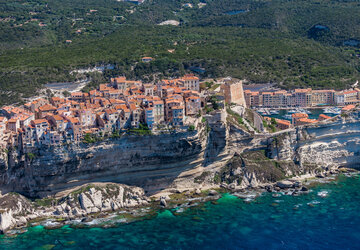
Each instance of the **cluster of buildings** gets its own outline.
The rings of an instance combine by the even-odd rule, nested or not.
[[[302,113],[296,113],[291,115],[292,118],[291,121],[287,120],[279,119],[275,118],[276,123],[275,125],[278,129],[283,130],[288,129],[294,126],[307,125],[315,123],[329,119],[331,119],[331,117],[324,114],[320,114],[318,118],[319,119],[309,119],[309,118],[308,114]],[[266,122],[271,124],[272,120],[272,118],[268,117],[263,117]]]
[[[319,119],[309,119],[309,118],[308,114],[302,113],[294,113],[296,114],[292,114],[292,123],[294,126],[305,125],[311,124],[326,120],[331,118],[331,117],[324,114],[320,114],[318,118]]]
[[[31,147],[43,145],[55,145],[68,142],[80,142],[86,133],[101,135],[132,128],[139,128],[140,124],[146,124],[149,129],[155,129],[159,126],[166,125],[176,127],[184,125],[185,116],[197,116],[201,111],[201,103],[199,78],[193,75],[186,75],[178,79],[160,81],[155,84],[130,81],[123,77],[112,78],[110,84],[101,84],[99,88],[88,93],[73,92],[69,98],[54,97],[46,99],[39,98],[20,107],[8,106],[0,108],[0,147],[14,146]]]
[[[292,107],[310,107],[322,105],[334,105],[341,106],[354,104],[358,104],[360,101],[360,89],[356,88],[349,90],[340,91],[330,90],[313,90],[310,88],[305,89],[296,89],[292,91],[279,90],[277,91],[257,91],[245,90],[244,93],[246,104],[249,107],[264,107],[269,108]]]
[[[171,127],[177,128],[182,127],[186,129],[184,125],[185,117],[198,117],[201,113],[201,109],[207,105],[206,93],[201,96],[199,78],[190,74],[177,79],[162,80],[155,83],[144,83],[140,81],[131,81],[123,77],[112,78],[109,84],[100,84],[99,88],[88,93],[80,92],[73,92],[70,97],[64,98],[55,96],[50,98],[39,98],[20,107],[6,106],[0,108],[0,149],[12,146],[17,146],[24,149],[46,145],[50,146],[65,143],[80,142],[87,133],[99,136],[129,129],[140,128],[142,124],[153,130]],[[226,78],[221,81],[221,94],[226,104],[234,104],[246,107],[267,107],[272,108],[291,107],[308,107],[320,105],[344,105],[344,109],[353,109],[360,100],[360,90],[356,88],[351,90],[341,91],[327,90],[297,89],[290,91],[281,90],[277,91],[257,91],[243,90],[243,82],[237,79]],[[310,119],[306,113],[294,113],[292,117],[292,121],[276,119],[276,126],[280,129],[286,129],[292,126],[309,124],[332,118],[323,114],[317,119]],[[263,117],[267,122],[274,123],[271,118]]]

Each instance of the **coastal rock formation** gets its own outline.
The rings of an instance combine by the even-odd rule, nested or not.
[[[359,166],[360,160],[360,129],[359,112],[349,114],[347,118],[339,117],[331,122],[304,127],[300,127],[289,132],[284,133],[269,139],[268,148],[268,157],[274,159],[281,161],[291,161],[295,163],[301,168],[313,165],[324,168],[329,168],[342,166],[355,168]]]
[[[213,178],[220,175],[223,168],[232,156],[244,153],[261,151],[259,161],[251,160],[251,154],[241,156],[244,166],[248,167],[248,171],[243,171],[242,181],[235,184],[241,187],[258,185],[264,182],[276,181],[280,178],[301,174],[310,174],[315,175],[331,168],[340,166],[355,167],[360,163],[359,155],[360,127],[359,112],[357,111],[343,117],[339,116],[333,120],[309,126],[300,127],[273,135],[267,134],[251,135],[227,122],[226,112],[218,112],[206,117],[207,122],[203,123],[196,131],[168,134],[145,136],[126,136],[119,139],[109,139],[105,141],[91,144],[72,144],[49,148],[42,148],[32,152],[32,157],[28,157],[28,153],[14,149],[1,153],[0,162],[0,190],[4,193],[15,191],[29,197],[45,197],[61,191],[91,182],[112,182],[140,186],[145,189],[149,195],[171,187],[178,188],[186,184],[186,188],[197,188],[190,180],[200,183],[204,182],[208,185],[217,185]],[[263,155],[276,162],[277,166],[285,166],[280,177],[278,168],[272,167],[263,159]],[[262,169],[266,172],[272,171],[272,177],[263,176]]]
[[[149,202],[147,196],[161,192],[194,191],[221,187],[236,190],[251,187],[265,187],[278,182],[277,189],[285,188],[291,184],[282,180],[301,175],[324,177],[328,173],[335,173],[339,167],[358,167],[360,163],[360,111],[355,112],[336,117],[331,120],[309,126],[304,126],[272,134],[258,134],[252,135],[244,131],[239,127],[227,122],[226,112],[219,112],[207,117],[195,131],[146,136],[127,136],[91,144],[73,144],[35,150],[30,153],[15,149],[0,153],[0,190],[5,195],[0,198],[0,230],[5,230],[17,224],[25,224],[27,220],[39,217],[56,216],[72,218],[99,212],[143,205]],[[31,198],[46,197],[40,204],[28,200],[24,197],[10,192],[17,192]],[[296,181],[291,181],[293,187],[301,189]],[[130,187],[120,184],[109,184],[109,182],[138,186]],[[163,207],[167,204],[166,199],[161,199]],[[97,185],[86,185],[96,181]]]
[[[227,145],[228,150],[234,152],[234,157],[223,166],[211,169],[204,169],[203,173],[195,178],[195,182],[209,185],[222,183],[222,186],[233,189],[234,184],[238,188],[256,187],[261,186],[295,176],[303,175],[312,176],[324,176],[324,173],[330,173],[341,167],[359,168],[360,162],[360,113],[358,111],[336,117],[329,121],[319,123],[309,126],[305,126],[299,127],[272,135],[259,135],[249,136],[238,133],[238,129],[230,127]]]
[[[111,183],[96,183],[83,186],[77,189],[72,190],[60,197],[51,197],[39,200],[31,201],[19,194],[10,193],[0,197],[0,233],[16,226],[24,226],[30,220],[36,218],[43,218],[56,216],[62,218],[73,218],[82,216],[86,216],[93,213],[100,212],[112,211],[123,208],[129,208],[148,204],[149,200],[145,195],[144,190],[138,187],[135,187]]]

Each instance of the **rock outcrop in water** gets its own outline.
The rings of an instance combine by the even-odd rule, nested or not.
[[[58,198],[48,198],[39,200],[31,201],[19,194],[10,193],[5,195],[0,198],[0,232],[3,232],[15,226],[25,226],[28,221],[40,217],[44,218],[56,216],[61,218],[70,219],[77,217],[83,217],[93,213],[101,212],[114,211],[118,209],[128,208],[146,205],[149,203],[149,199],[145,196],[144,191],[142,188],[110,183],[95,183],[93,184],[85,185],[66,194]]]

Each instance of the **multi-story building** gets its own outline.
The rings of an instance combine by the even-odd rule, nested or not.
[[[184,82],[184,87],[188,90],[193,90],[199,92],[200,92],[200,87],[199,78],[191,74],[187,75],[185,75],[182,79]]]
[[[143,87],[144,95],[147,96],[154,96],[155,91],[154,91],[155,89],[155,85],[151,84],[144,84]]]
[[[359,101],[357,97],[358,97],[358,91],[354,90],[348,90],[350,91],[345,91],[343,92],[344,96],[344,104],[347,105],[353,104],[357,104]]]
[[[263,95],[256,91],[257,92],[253,92],[249,90],[245,90],[244,93],[244,95],[247,107],[258,107],[263,106]]]
[[[31,125],[34,127],[35,131],[36,138],[37,142],[41,144],[41,138],[43,138],[44,133],[48,132],[50,129],[50,127],[48,121],[45,119],[36,119],[31,122]]]
[[[3,134],[6,129],[6,125],[7,119],[6,117],[0,117],[0,141]]]
[[[270,108],[291,107],[308,107],[322,105],[337,105],[358,104],[360,95],[358,90],[354,90],[344,91],[337,92],[333,90],[313,90],[310,88],[307,89],[297,89],[288,92],[283,90],[279,91],[253,92],[249,90],[245,90],[244,93],[246,104],[250,107],[266,107]]]
[[[7,129],[14,132],[18,132],[17,131],[20,127],[20,120],[16,118],[11,118],[11,119],[7,121]]]
[[[182,106],[175,106],[171,108],[171,116],[170,121],[173,126],[182,126],[184,121],[184,107]]]
[[[145,122],[150,129],[152,129],[155,122],[154,119],[154,108],[152,107],[147,107],[147,109],[146,107],[144,111],[145,113]]]
[[[67,122],[64,118],[59,115],[51,115],[53,116],[48,116],[47,118],[52,128],[53,126],[54,130],[61,132],[65,131],[67,127]]]
[[[295,89],[294,93],[293,93],[295,100],[295,106],[302,107],[312,106],[311,105],[311,93],[312,89],[310,88],[306,88],[308,89]]]
[[[343,106],[345,104],[345,100],[344,93],[342,92],[339,92],[335,93],[334,97],[334,101],[336,105]]]
[[[161,100],[157,101],[155,101],[153,102],[154,114],[154,121],[156,124],[160,124],[164,122],[165,121],[164,118],[164,102]]]
[[[93,111],[92,109],[79,109],[81,110],[77,110],[76,115],[79,119],[81,126],[85,128],[91,128],[96,126],[96,115]]]
[[[312,90],[311,94],[311,104],[312,106],[323,105],[330,105],[334,104],[334,100],[335,92],[334,90]]]

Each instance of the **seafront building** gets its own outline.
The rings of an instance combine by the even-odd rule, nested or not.
[[[185,117],[198,115],[201,110],[200,86],[199,78],[193,75],[186,75],[182,78],[160,81],[154,84],[128,80],[124,77],[112,78],[109,84],[100,84],[99,88],[88,93],[80,92],[73,92],[69,98],[53,97],[47,99],[39,98],[20,107],[10,106],[5,106],[0,109],[0,147],[12,146],[31,147],[45,145],[56,145],[71,142],[80,142],[86,134],[100,135],[109,134],[122,130],[139,128],[142,123],[150,129],[161,128],[165,126],[180,127],[184,125]]]
[[[313,90],[310,88],[305,89],[297,89],[290,91],[281,90],[275,91],[255,91],[245,90],[244,93],[246,104],[249,107],[279,108],[290,107],[312,107],[324,105],[334,105],[341,106],[353,104],[358,104],[360,101],[360,90],[356,88],[352,90],[339,91],[329,90]]]

